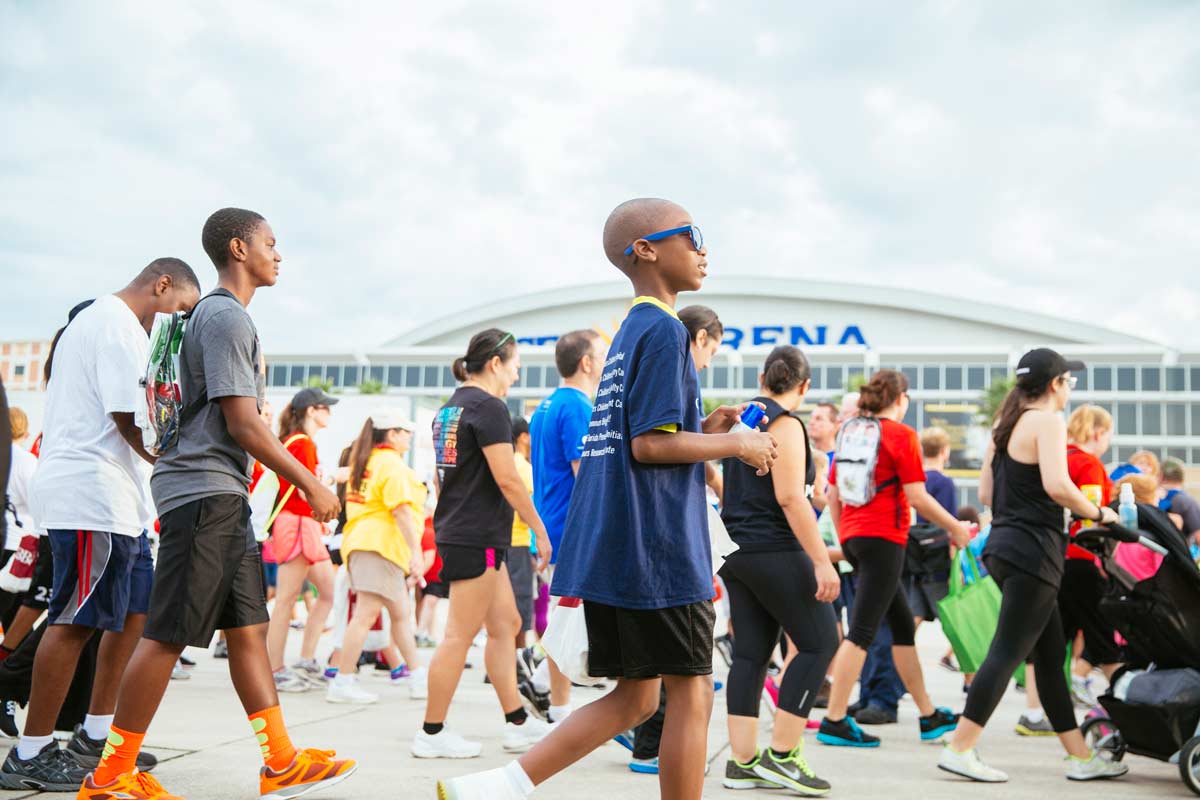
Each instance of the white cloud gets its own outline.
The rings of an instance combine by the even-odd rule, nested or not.
[[[1200,119],[1191,78],[1200,53],[1200,9],[1184,3],[1113,5],[1086,15],[1029,2],[978,5],[936,0],[916,6],[877,6],[868,27],[854,8],[752,5],[734,11],[711,2],[614,2],[596,6],[478,3],[311,5],[217,1],[198,10],[127,3],[9,6],[0,21],[0,276],[5,286],[0,339],[49,334],[74,301],[116,288],[153,256],[181,255],[212,281],[198,239],[206,214],[230,203],[256,208],[271,218],[285,257],[280,284],[252,307],[269,349],[367,350],[413,324],[505,295],[616,277],[599,250],[599,226],[614,203],[639,194],[669,195],[691,208],[711,245],[713,273],[854,278],[1090,317],[1148,333],[1178,345],[1199,345],[1196,281]]]

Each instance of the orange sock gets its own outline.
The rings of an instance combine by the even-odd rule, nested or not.
[[[275,706],[250,715],[249,720],[261,747],[264,763],[275,771],[279,771],[289,766],[295,758],[296,750],[291,741],[284,724],[280,706]]]
[[[100,763],[94,772],[93,781],[96,786],[105,786],[121,775],[133,772],[136,767],[136,759],[146,734],[130,732],[111,725]]]

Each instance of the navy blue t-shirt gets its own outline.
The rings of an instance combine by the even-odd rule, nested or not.
[[[957,515],[957,491],[953,480],[942,472],[934,470],[926,470],[926,490],[944,509],[952,515]],[[918,514],[917,521],[923,523],[928,522]]]
[[[703,464],[658,465],[641,463],[632,458],[631,440],[665,426],[677,426],[678,431],[701,432],[700,382],[691,357],[687,331],[675,315],[659,304],[641,302],[634,304],[612,343],[595,403],[576,484],[570,504],[551,593],[629,609],[655,609],[686,605],[714,598]]]
[[[544,524],[553,549],[551,562],[556,564],[575,479],[572,461],[581,460],[592,411],[592,401],[581,391],[570,386],[557,389],[539,405],[530,419],[531,457],[534,479],[534,504]]]

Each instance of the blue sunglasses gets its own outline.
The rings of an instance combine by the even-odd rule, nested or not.
[[[693,246],[698,253],[703,247],[703,237],[699,228],[694,225],[680,227],[653,233],[640,238],[639,240],[644,240],[650,242],[659,241],[672,236],[687,233],[690,237]],[[632,255],[636,241],[628,246],[623,253],[626,255]]]

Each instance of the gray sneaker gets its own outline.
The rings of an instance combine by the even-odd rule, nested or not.
[[[327,688],[328,683],[324,677],[324,670],[315,659],[296,661],[291,667],[292,672],[315,687],[323,689]]]
[[[1015,728],[1015,732],[1020,736],[1033,737],[1048,737],[1056,735],[1052,725],[1047,717],[1043,715],[1042,719],[1037,722],[1032,722],[1026,714],[1022,714]]]
[[[784,758],[777,758],[771,749],[766,748],[761,752],[758,764],[752,769],[759,777],[779,787],[788,789],[797,794],[809,796],[821,796],[827,794],[831,788],[830,782],[817,778],[802,755],[802,742]]]
[[[0,770],[0,787],[7,789],[61,792],[77,792],[90,770],[82,766],[54,740],[41,749],[38,754],[27,760],[20,759],[15,745],[10,751]]]
[[[299,693],[306,692],[313,688],[311,683],[289,669],[283,669],[273,673],[275,685],[277,692],[288,693]]]
[[[762,760],[761,751],[750,764],[741,764],[732,758],[727,761],[726,774],[722,784],[725,788],[737,790],[762,788],[767,789],[773,789],[778,788],[778,784],[762,778],[755,770]]]

